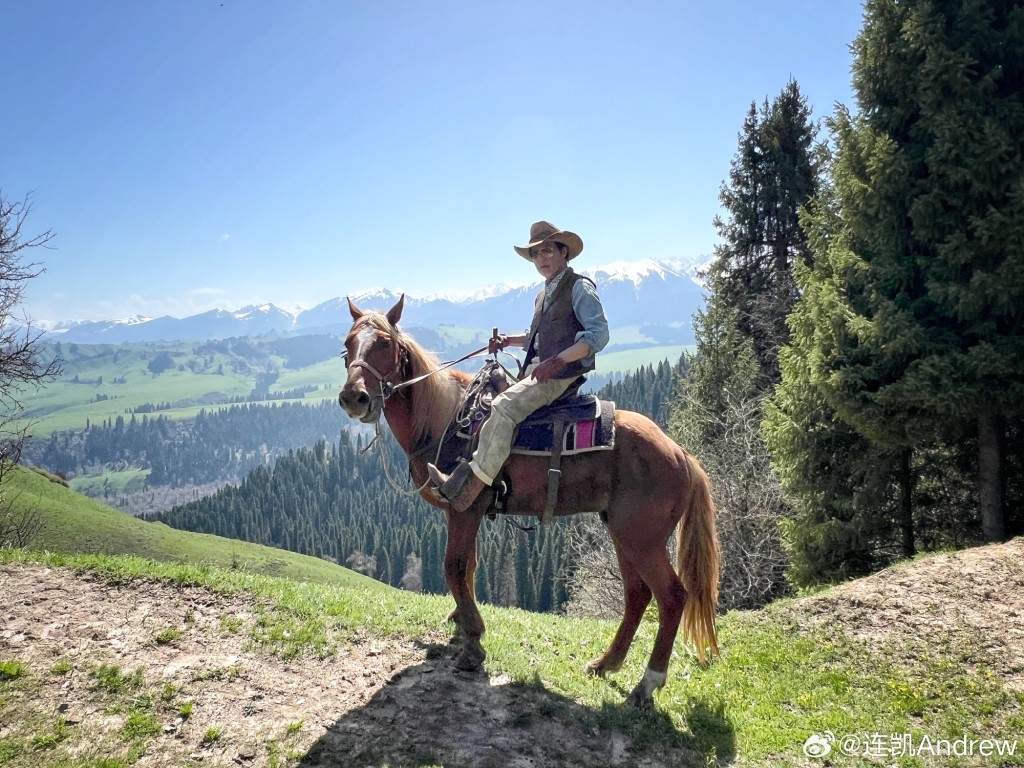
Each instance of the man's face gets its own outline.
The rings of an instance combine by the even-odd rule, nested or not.
[[[541,244],[530,249],[530,256],[537,270],[546,280],[550,280],[556,276],[567,266],[567,256],[559,247],[557,243],[549,241]]]

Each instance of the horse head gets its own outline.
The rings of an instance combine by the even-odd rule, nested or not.
[[[399,340],[397,327],[404,305],[404,293],[395,305],[386,313],[362,311],[348,298],[353,324],[346,338],[344,355],[347,365],[347,379],[339,394],[339,403],[349,416],[366,423],[374,423],[379,419],[386,399],[390,397],[396,375],[401,375],[408,362],[407,352]]]

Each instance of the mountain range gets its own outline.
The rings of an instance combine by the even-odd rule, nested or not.
[[[339,334],[349,327],[351,319],[346,298],[340,296],[298,313],[290,313],[270,303],[231,311],[217,309],[182,318],[168,316],[149,318],[140,316],[110,321],[63,321],[47,330],[46,340],[90,344],[113,344],[160,341],[197,341],[272,334],[282,335]],[[679,261],[619,262],[579,271],[594,280],[612,328],[636,326],[645,337],[660,343],[693,344],[692,316],[703,304],[703,294],[692,273],[692,268]],[[513,332],[528,325],[540,285],[540,281],[524,287],[496,286],[466,297],[444,293],[422,297],[406,295],[403,324],[404,328],[450,326],[486,329],[494,326]],[[398,293],[378,288],[350,293],[351,300],[363,309],[389,309],[399,298]]]

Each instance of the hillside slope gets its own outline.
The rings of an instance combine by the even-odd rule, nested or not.
[[[385,589],[390,589],[379,582],[318,558],[218,536],[181,531],[160,523],[150,522],[125,514],[70,490],[32,471],[17,468],[4,488],[4,495],[13,498],[18,509],[31,511],[41,528],[30,545],[37,550],[66,554],[125,555],[150,559],[245,571],[250,573],[283,577],[306,582]]]
[[[833,756],[825,762],[802,749],[813,734],[905,734],[935,738],[1013,739],[1024,730],[1022,611],[1024,607],[1024,539],[920,560],[865,580],[749,614],[731,614],[720,620],[724,657],[707,668],[679,654],[655,713],[637,713],[619,704],[650,646],[652,622],[645,622],[626,670],[609,681],[585,679],[578,666],[610,638],[612,624],[485,608],[488,625],[486,673],[464,674],[453,669],[454,648],[439,627],[448,599],[298,584],[210,570],[202,573],[115,559],[82,560],[0,551],[0,766],[320,766],[357,765],[533,766],[1020,765],[1022,756],[919,757]]]

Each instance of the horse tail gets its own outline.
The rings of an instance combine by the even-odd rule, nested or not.
[[[696,459],[686,453],[688,480],[684,500],[684,510],[677,528],[677,572],[687,593],[682,620],[684,637],[694,645],[699,658],[704,661],[707,648],[714,656],[719,654],[715,625],[719,581],[720,551],[715,524],[715,506],[712,498],[708,476]]]

